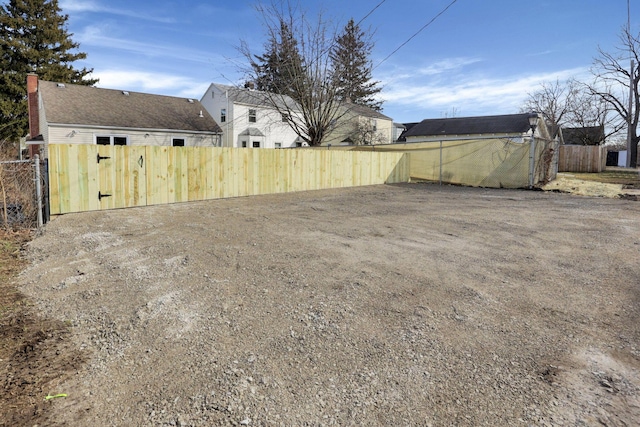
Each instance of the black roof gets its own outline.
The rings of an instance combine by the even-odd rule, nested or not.
[[[402,137],[417,136],[464,135],[483,134],[502,134],[506,133],[521,134],[530,130],[529,119],[532,113],[519,113],[521,114],[500,115],[469,117],[461,117],[430,119],[426,119],[407,130]]]
[[[418,122],[413,122],[409,123],[404,123],[401,125],[405,128],[398,138],[398,142],[402,142],[406,141],[406,135],[412,128],[418,124]]]
[[[564,144],[569,145],[599,145],[604,142],[605,138],[604,126],[591,126],[593,127],[569,128],[562,128]]]

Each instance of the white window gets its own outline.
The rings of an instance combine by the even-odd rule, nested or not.
[[[129,145],[129,135],[95,135],[95,143],[99,145],[118,145],[122,146]]]
[[[376,132],[377,130],[377,121],[378,120],[374,119],[372,121],[372,128],[373,132]]]
[[[227,122],[226,121],[226,109],[222,107],[220,115],[220,119],[221,123]]]
[[[172,138],[172,146],[177,147],[184,147],[185,145],[185,139],[183,138]]]
[[[257,121],[257,114],[255,109],[249,109],[248,114],[248,121],[252,123],[256,123]]]
[[[260,148],[260,141],[253,141],[252,144],[253,148]]]
[[[248,147],[247,146],[247,141],[245,140],[241,142],[241,146],[244,148]]]
[[[282,143],[280,142],[275,142],[275,148],[280,148],[282,147]]]

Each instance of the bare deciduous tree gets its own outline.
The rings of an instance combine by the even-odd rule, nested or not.
[[[535,111],[541,113],[548,125],[552,127],[552,133],[556,132],[561,128],[582,128],[587,129],[601,126],[603,130],[602,139],[606,139],[619,133],[623,125],[617,116],[611,113],[611,107],[599,97],[592,93],[590,86],[573,79],[562,81],[557,80],[553,83],[546,82],[541,85],[541,89],[531,94],[523,107],[522,111]],[[587,131],[585,137],[595,134]],[[590,143],[601,143],[601,139]]]
[[[316,20],[311,20],[303,10],[289,3],[279,3],[275,1],[267,5],[259,4],[257,10],[261,17],[267,34],[267,42],[265,46],[267,52],[275,50],[279,59],[278,68],[286,71],[286,90],[265,90],[260,93],[264,103],[278,111],[296,133],[311,146],[321,145],[331,131],[332,125],[344,112],[340,108],[340,102],[337,92],[338,88],[332,84],[330,59],[329,53],[335,33],[329,31],[329,25],[320,14]],[[253,52],[246,42],[241,42],[240,51],[250,64],[244,71],[250,80],[257,81],[264,77],[256,63],[261,57]],[[287,40],[283,39],[283,27],[287,31],[284,35],[296,41],[296,55],[281,51],[287,48]],[[289,59],[299,56],[300,60],[294,63]]]
[[[637,155],[639,138],[638,129],[640,94],[638,84],[640,80],[640,34],[632,34],[629,27],[624,26],[621,31],[619,45],[611,52],[607,52],[602,49],[598,49],[599,55],[594,61],[592,71],[594,78],[594,83],[589,86],[590,92],[609,106],[617,115],[621,122],[627,126],[630,133],[629,162],[631,167],[637,167]],[[630,59],[634,61],[634,68],[629,66]]]
[[[349,109],[340,95],[341,87],[335,73],[335,68],[331,58],[331,53],[337,34],[321,13],[311,19],[304,10],[288,1],[273,0],[269,5],[259,4],[257,10],[262,20],[266,33],[265,54],[258,55],[245,42],[241,42],[240,51],[249,65],[242,70],[247,78],[253,82],[277,82],[281,86],[263,88],[259,95],[265,104],[276,110],[296,133],[311,146],[321,145],[336,128],[335,123],[349,113]],[[276,78],[265,78],[264,71],[278,70]]]
[[[576,90],[576,82],[572,80],[561,82],[557,80],[553,83],[546,82],[541,84],[541,88],[536,92],[528,94],[529,96],[522,109],[523,112],[534,111],[540,113],[543,117],[548,125],[558,128],[566,124],[565,117],[573,102]]]
[[[384,134],[380,133],[376,128],[372,119],[362,117],[352,121],[351,126],[352,127],[349,137],[354,145],[375,145],[387,143],[387,139]]]

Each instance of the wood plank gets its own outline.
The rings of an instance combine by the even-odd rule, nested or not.
[[[49,147],[48,168],[49,166],[49,206],[51,215],[56,215],[64,213],[61,208],[61,201],[60,201],[63,190],[61,184],[62,174],[65,172],[61,169],[60,160],[64,146],[56,144],[51,144]]]
[[[365,151],[295,149],[287,150],[240,148],[143,146],[139,147],[120,147],[88,145],[52,145],[50,149],[51,213],[55,214],[78,211],[157,204],[274,193],[279,193],[382,183],[386,181],[408,180],[408,155]],[[98,201],[98,193],[112,195]],[[97,154],[106,158],[97,163]]]
[[[146,206],[146,170],[145,166],[146,148],[142,146],[127,146],[129,156],[125,159],[125,168],[127,176],[126,197],[127,206],[131,207],[136,206]]]

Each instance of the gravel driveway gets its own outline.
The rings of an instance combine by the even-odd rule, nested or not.
[[[379,425],[390,426],[637,425],[640,415],[640,206],[638,202],[527,191],[465,188],[424,184],[404,184],[243,198],[66,215],[55,219],[29,247],[30,267],[20,276],[21,287],[44,315],[70,323],[73,346],[88,362],[50,393],[67,393],[68,397],[50,400],[44,425],[87,426],[201,426],[224,425],[275,426]]]

